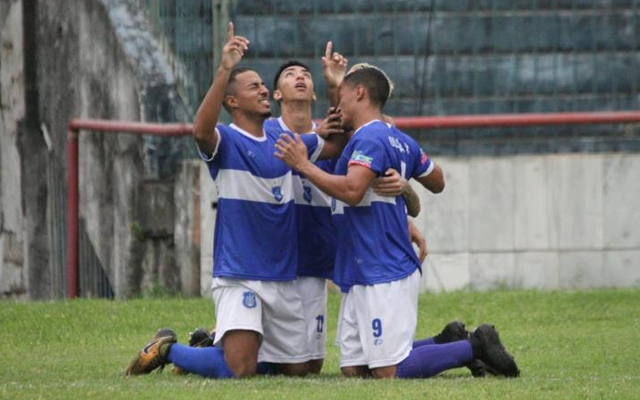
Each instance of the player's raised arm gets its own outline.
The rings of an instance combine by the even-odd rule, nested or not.
[[[338,88],[346,73],[346,69],[348,60],[340,54],[336,52],[333,52],[333,44],[330,40],[326,45],[325,54],[322,58],[323,68],[323,76],[326,83],[330,105],[336,107],[339,103],[339,97]]]
[[[193,133],[194,138],[200,150],[207,154],[213,153],[218,143],[218,135],[216,128],[222,104],[225,98],[227,87],[232,69],[240,62],[244,54],[248,49],[249,42],[246,38],[235,35],[233,23],[229,23],[228,32],[228,41],[223,48],[221,61],[213,82],[198,110],[195,117]]]

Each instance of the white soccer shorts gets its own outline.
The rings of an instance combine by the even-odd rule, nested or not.
[[[326,279],[314,277],[298,277],[295,282],[302,300],[304,317],[306,321],[310,360],[324,359],[326,350],[326,340],[327,322],[326,318],[327,306],[327,292]]]
[[[306,362],[310,359],[308,350],[307,329],[303,313],[302,302],[298,290],[294,281],[279,282],[214,278],[212,285],[216,316],[216,345],[229,330],[248,330],[258,332],[262,338],[257,361],[289,364]]]
[[[340,310],[336,342],[340,348],[341,356],[340,367],[367,365],[370,369],[396,365],[405,359],[410,353],[414,339],[417,322],[417,314],[420,279],[420,273],[417,269],[413,274],[403,279],[386,283],[371,285],[354,285],[347,294],[343,294]]]

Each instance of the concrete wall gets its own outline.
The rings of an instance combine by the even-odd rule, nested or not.
[[[640,173],[640,155],[604,154],[597,155],[512,156],[499,158],[472,157],[466,158],[441,158],[434,160],[444,168],[447,186],[443,194],[433,195],[420,187],[414,186],[421,197],[422,211],[415,222],[428,239],[429,255],[423,267],[422,289],[437,292],[464,289],[483,290],[497,288],[574,289],[608,287],[640,287],[640,216],[640,185],[637,177]],[[216,210],[210,206],[216,200],[216,189],[205,166],[201,162],[202,263],[202,290],[207,296],[211,279],[213,231]]]
[[[4,0],[0,9],[1,56],[0,63],[0,86],[2,94],[0,148],[0,295],[39,299],[63,297],[65,293],[66,245],[66,127],[69,119],[77,117],[156,122],[185,120],[184,108],[176,91],[172,73],[150,33],[138,0]],[[175,169],[168,168],[162,158],[171,158],[165,140],[131,135],[118,135],[84,132],[80,140],[81,232],[105,273],[117,297],[127,297],[139,294],[152,285],[168,286],[169,290],[181,290],[173,237],[153,235],[157,227],[152,227],[141,237],[136,230],[141,216],[141,193],[153,193],[160,180],[169,187],[157,191],[159,197],[169,192],[172,201]],[[174,215],[172,210],[146,207],[158,214]],[[81,270],[87,261],[81,258]]]
[[[599,154],[595,155],[571,155],[447,158],[435,159],[445,170],[447,187],[441,195],[432,195],[417,187],[422,199],[423,211],[415,222],[426,235],[430,251],[425,266],[423,285],[428,290],[437,291],[469,288],[488,289],[501,287],[555,289],[640,286],[640,211],[637,207],[640,189],[637,177],[640,172],[640,155]]]
[[[23,55],[22,12],[21,2],[16,0],[9,2],[3,2],[0,11],[0,203],[0,296],[23,296],[27,289],[27,273],[25,267],[24,234],[23,230],[24,220],[22,210],[20,187],[22,187],[21,163],[17,137],[25,112],[25,95],[22,63]]]

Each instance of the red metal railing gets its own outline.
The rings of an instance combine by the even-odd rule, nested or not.
[[[68,298],[76,298],[79,292],[79,159],[79,147],[78,138],[81,130],[136,134],[144,134],[164,136],[181,136],[192,135],[192,124],[157,124],[106,120],[72,119],[68,124],[67,138],[68,144],[68,203],[67,254],[67,276]]]
[[[190,135],[192,131],[192,124],[167,124],[128,122],[107,120],[73,119],[68,124],[68,232],[67,242],[68,262],[68,298],[76,298],[79,291],[78,268],[79,270],[79,181],[78,158],[79,154],[78,139],[81,130],[166,136],[183,136]],[[622,112],[590,112],[568,113],[523,114],[464,115],[437,117],[398,117],[394,118],[397,127],[403,129],[426,129],[521,126],[603,124],[640,123],[640,111],[624,111]]]

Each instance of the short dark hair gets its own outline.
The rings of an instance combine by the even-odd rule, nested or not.
[[[366,88],[372,103],[382,109],[390,95],[391,88],[389,80],[382,71],[374,67],[367,67],[354,70],[346,75],[343,82],[351,87],[361,85]]]
[[[225,93],[225,97],[228,95],[235,95],[236,91],[235,85],[237,76],[242,73],[250,71],[254,71],[250,68],[244,67],[237,67],[231,70]],[[223,98],[223,106],[227,112],[231,112],[225,100]]]
[[[285,70],[290,67],[295,66],[299,66],[307,70],[308,71],[310,71],[310,68],[305,64],[299,61],[293,60],[291,60],[284,63],[279,67],[277,72],[274,78],[273,87],[274,92],[277,88],[279,79],[284,70]]]

